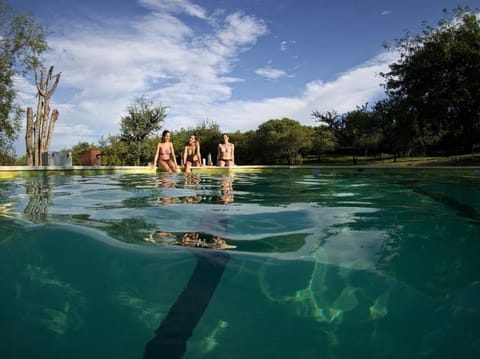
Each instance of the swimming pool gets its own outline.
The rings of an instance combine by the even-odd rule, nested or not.
[[[0,357],[5,358],[397,358],[478,358],[480,354],[480,173],[478,169],[430,170],[309,168],[223,174],[164,174],[42,175],[0,181]],[[201,239],[192,246],[182,245],[186,234]],[[233,248],[222,250],[214,247],[216,237]]]

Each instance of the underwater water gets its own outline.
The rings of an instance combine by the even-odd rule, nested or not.
[[[5,358],[293,358],[479,358],[480,354],[480,176],[479,170],[349,170],[317,169],[225,174],[136,174],[37,176],[0,181],[0,357]]]

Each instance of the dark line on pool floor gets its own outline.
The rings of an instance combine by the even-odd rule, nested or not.
[[[480,220],[479,216],[476,211],[473,207],[467,204],[461,202],[452,197],[448,196],[444,194],[432,192],[426,190],[418,187],[411,187],[414,192],[430,198],[454,210],[461,216],[473,220],[471,221],[477,225],[480,225]]]
[[[143,358],[146,359],[179,359],[184,355],[188,339],[192,336],[193,331],[201,318],[209,303],[223,274],[230,257],[227,253],[223,252],[204,249],[193,249],[194,253],[197,258],[197,264],[193,273],[186,287],[171,308],[166,317],[162,322],[156,332],[156,336],[146,344]]]

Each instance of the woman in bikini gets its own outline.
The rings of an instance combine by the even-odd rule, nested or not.
[[[193,135],[195,140],[196,148],[197,157],[199,162],[199,166],[202,166],[202,160],[200,149],[200,143],[197,132],[195,132],[191,135]]]
[[[154,166],[160,167],[166,171],[170,173],[172,172],[176,172],[178,166],[176,160],[174,148],[172,142],[170,142],[171,135],[170,131],[166,130],[162,134],[162,138],[161,142],[157,144],[156,152],[154,159]]]
[[[201,156],[199,151],[199,147],[197,144],[196,136],[194,134],[190,135],[190,136],[188,141],[184,148],[183,153],[183,164],[185,173],[191,172],[191,166],[201,166]]]
[[[223,167],[228,166],[226,167],[234,166],[234,144],[229,142],[229,137],[225,132],[222,136],[223,142],[218,145],[217,158],[217,165],[221,167]]]

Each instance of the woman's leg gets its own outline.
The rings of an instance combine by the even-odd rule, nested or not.
[[[175,163],[171,160],[168,163],[169,168],[170,166],[170,172],[176,172],[177,170]]]
[[[165,170],[165,171],[170,173],[171,171],[172,173],[171,167],[170,169],[169,162],[171,161],[158,160],[160,161],[158,161],[161,168]]]

